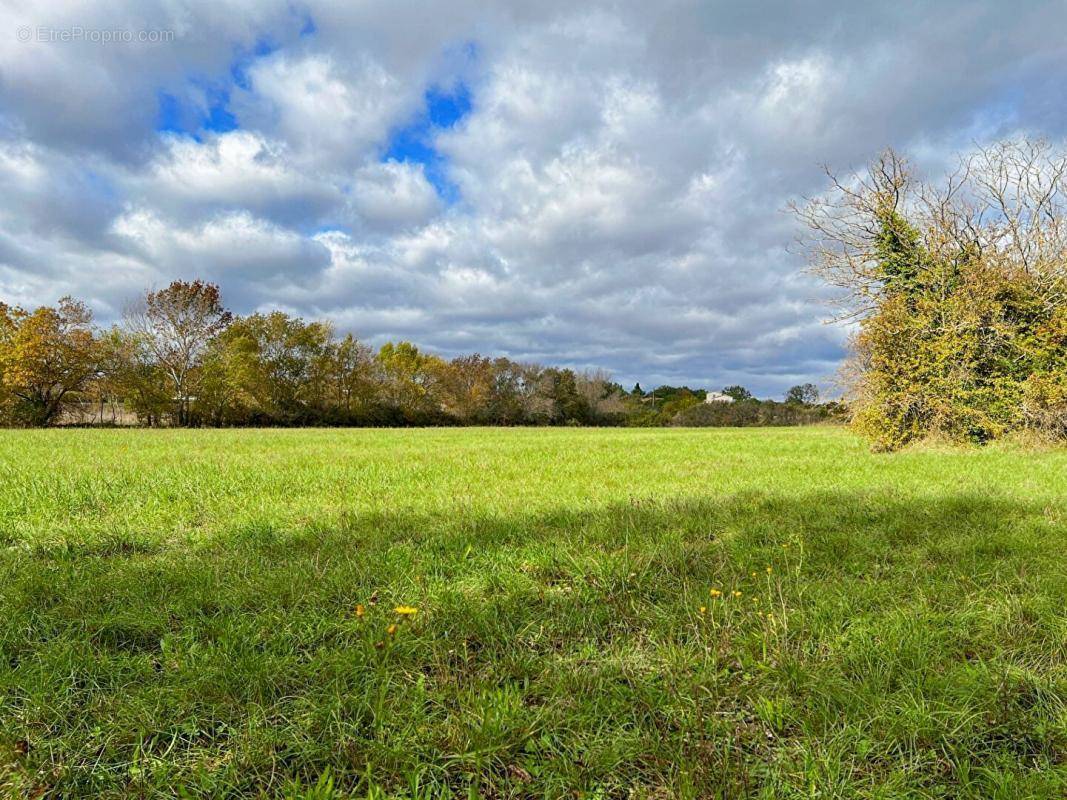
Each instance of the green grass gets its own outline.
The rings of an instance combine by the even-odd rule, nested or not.
[[[0,439],[0,795],[75,797],[583,797],[587,798],[1064,797],[1067,776],[1067,452],[995,448],[870,455],[861,441],[836,428],[771,430],[3,431]],[[419,608],[388,636],[398,603]]]

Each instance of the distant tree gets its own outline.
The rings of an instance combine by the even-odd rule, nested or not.
[[[546,368],[540,372],[537,393],[538,397],[545,401],[543,412],[547,412],[547,422],[555,424],[586,424],[590,417],[589,405],[578,389],[578,377],[572,369]]]
[[[54,307],[42,306],[31,312],[0,303],[0,383],[13,421],[36,426],[46,426],[56,421],[73,394],[84,390],[95,377],[100,365],[100,346],[91,326],[92,316],[87,306],[66,296]]]
[[[253,354],[240,346],[228,330],[213,339],[202,359],[197,384],[196,408],[198,417],[202,422],[216,426],[269,421],[262,418],[254,418],[257,409],[248,390],[249,381],[253,380],[255,366]],[[240,318],[233,323],[240,323]]]
[[[115,326],[102,339],[102,382],[107,393],[122,400],[127,408],[133,412],[141,423],[152,427],[160,424],[173,407],[172,399],[173,395],[168,379],[145,345],[140,335]]]
[[[673,416],[669,422],[671,426],[752,427],[805,425],[843,420],[846,413],[844,408],[827,405],[812,406],[766,400],[753,400],[745,402],[725,403],[700,403],[684,410]]]
[[[523,420],[529,424],[544,425],[559,421],[555,396],[555,384],[558,371],[551,368],[546,368],[538,364],[526,364],[521,367],[520,376],[518,384],[523,411]]]
[[[554,398],[556,402],[559,417],[562,422],[579,423],[586,424],[590,419],[590,409],[587,400],[579,392],[578,376],[573,370],[569,369],[558,370],[555,386]]]
[[[221,338],[225,354],[223,358],[229,383],[240,388],[243,401],[257,414],[283,424],[305,424],[323,419],[331,395],[330,386],[332,329],[326,322],[309,322],[277,311],[266,314],[255,314],[232,322]]]
[[[529,368],[505,358],[501,357],[494,360],[492,366],[492,386],[486,405],[485,415],[488,421],[494,424],[511,425],[527,421],[526,416],[525,397],[527,392],[532,391],[528,384],[529,380]]]
[[[210,342],[231,324],[232,316],[222,305],[220,292],[216,285],[197,280],[191,282],[174,281],[165,289],[147,292],[141,302],[127,311],[124,325],[166,377],[172,390],[173,418],[178,425],[189,425],[191,400],[195,395],[198,369]]]
[[[585,405],[586,421],[594,424],[617,423],[626,411],[625,393],[620,385],[611,380],[610,374],[604,370],[585,370],[576,374],[576,388]]]
[[[442,361],[438,373],[438,384],[444,411],[456,419],[466,423],[487,421],[488,407],[494,384],[494,367],[492,361],[477,354],[459,357],[447,363]]]
[[[686,409],[702,403],[702,398],[688,388],[683,388],[671,393],[668,398],[659,408],[659,412],[668,420],[680,412]]]
[[[645,396],[641,386],[639,382],[636,382],[631,392],[631,395],[639,398]]]
[[[371,350],[349,334],[330,348],[330,378],[336,394],[336,403],[346,419],[350,419],[355,410],[365,410],[373,403],[377,393],[377,384],[374,359]]]
[[[382,385],[384,399],[409,422],[423,423],[441,414],[438,388],[443,362],[435,356],[423,353],[411,342],[402,341],[398,343],[389,342],[381,347],[377,355],[377,360],[383,376]]]
[[[739,385],[726,386],[722,391],[724,394],[731,397],[736,401],[742,401],[752,399],[753,397],[752,393],[744,387]]]
[[[819,394],[818,388],[813,383],[805,383],[805,384],[793,386],[786,392],[785,399],[786,403],[791,403],[805,405],[813,405],[818,402]]]

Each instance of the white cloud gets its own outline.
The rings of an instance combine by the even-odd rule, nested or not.
[[[355,214],[372,228],[408,228],[415,225],[428,223],[443,207],[434,187],[427,180],[422,164],[391,161],[386,163],[369,164],[358,171],[351,188],[351,202]]]
[[[201,142],[188,137],[172,135],[163,136],[156,156],[146,168],[129,176],[130,189],[142,203],[150,203],[181,219],[229,209],[243,210],[283,220],[313,220],[344,202],[343,194],[328,176],[310,174],[297,168],[291,159],[286,145],[278,141],[269,141],[259,134],[239,130],[210,136]]]
[[[250,89],[238,97],[236,106],[239,120],[254,128],[271,131],[288,143],[302,162],[318,165],[345,166],[364,160],[367,154],[385,141],[390,128],[416,109],[422,93],[419,86],[406,85],[368,56],[357,56],[342,64],[325,54],[310,54],[294,58],[280,52],[256,63],[249,71]]]
[[[283,279],[284,283],[311,280],[328,265],[328,252],[320,243],[242,212],[220,216],[198,225],[182,229],[146,210],[132,210],[119,217],[112,226],[114,234],[129,245],[129,249],[145,262],[155,265],[166,274],[201,270],[224,283],[231,281],[257,285],[268,284]]]

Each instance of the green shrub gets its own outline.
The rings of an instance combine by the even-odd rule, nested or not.
[[[1024,428],[1055,438],[1067,439],[1067,204],[1059,199],[1067,188],[1067,157],[1043,143],[1013,142],[977,152],[945,186],[917,183],[903,160],[890,151],[872,164],[867,175],[850,181],[834,181],[832,193],[797,210],[812,232],[812,270],[846,292],[847,317],[859,319],[851,371],[853,423],[879,450],[893,450],[931,434],[962,442],[983,443]]]

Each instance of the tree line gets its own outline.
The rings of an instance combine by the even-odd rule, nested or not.
[[[147,426],[464,425],[534,425],[803,424],[831,417],[832,406],[818,406],[815,386],[794,386],[784,404],[755,400],[743,387],[727,387],[737,396],[736,408],[699,413],[706,393],[684,387],[661,387],[648,395],[637,385],[629,393],[602,371],[578,371],[473,354],[446,360],[401,340],[373,350],[351,335],[339,336],[327,321],[309,321],[278,311],[237,316],[225,308],[218,286],[200,280],[175,282],[159,290],[148,291],[111,328],[98,328],[86,304],[68,297],[54,305],[28,310],[0,303],[0,421],[7,425],[38,426],[117,420],[116,407],[124,420]]]
[[[881,449],[893,449],[935,434],[959,441],[983,442],[1026,429],[1056,440],[1067,440],[1067,154],[1045,141],[1006,141],[959,157],[958,167],[941,181],[921,181],[906,159],[889,150],[862,172],[842,179],[831,174],[829,192],[795,208],[810,234],[804,238],[812,271],[842,291],[842,316],[859,322],[846,372],[854,424]]]

